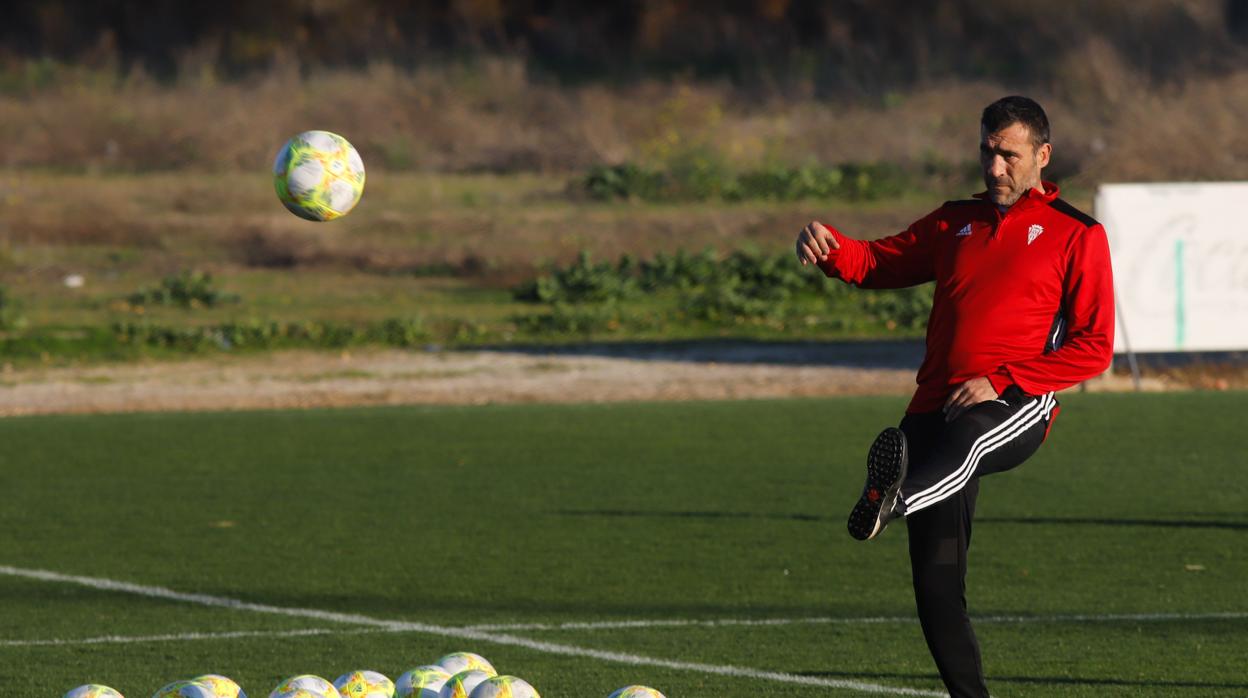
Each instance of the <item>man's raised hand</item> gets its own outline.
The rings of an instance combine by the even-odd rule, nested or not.
[[[798,260],[802,265],[811,264],[816,264],[821,261],[826,261],[830,249],[839,249],[840,246],[836,238],[830,230],[817,221],[812,221],[799,233],[796,243],[796,252]]]

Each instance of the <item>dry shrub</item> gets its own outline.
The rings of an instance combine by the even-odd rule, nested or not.
[[[725,84],[648,81],[618,87],[588,86],[569,88],[529,80],[523,62],[497,59],[472,69],[459,67],[403,71],[382,64],[361,72],[325,72],[303,79],[279,71],[249,83],[157,85],[139,75],[116,87],[54,88],[25,99],[0,101],[0,120],[14,130],[5,163],[14,167],[41,166],[76,170],[255,169],[267,166],[280,144],[292,134],[312,127],[338,131],[351,138],[371,168],[452,172],[575,171],[603,162],[646,161],[658,164],[696,151],[745,167],[772,161],[888,159],[899,153],[911,153],[919,140],[940,140],[954,121],[948,110],[929,112],[930,96],[947,94],[944,88],[918,92],[912,103],[880,120],[881,108],[802,97],[765,96]],[[962,111],[973,112],[988,89],[973,85],[956,91],[976,95],[969,106],[958,103]],[[904,137],[898,138],[885,124],[901,124]]]
[[[1248,69],[1223,77],[1202,79],[1180,86],[1132,95],[1124,100],[1112,123],[1104,132],[1103,150],[1093,158],[1083,176],[1089,181],[1226,180],[1248,180],[1248,134],[1243,127],[1243,115],[1248,112]]]
[[[239,230],[228,246],[233,252],[237,261],[250,267],[285,269],[308,265],[324,258],[326,254],[320,239],[305,233],[295,233],[254,225],[248,225]]]
[[[158,222],[140,214],[130,201],[124,200],[98,188],[63,192],[43,184],[31,184],[19,176],[6,183],[6,191],[0,207],[0,226],[8,243],[32,246],[45,245],[95,245],[128,246],[151,249],[164,247],[164,229]]]
[[[150,224],[142,221],[128,221],[83,217],[54,220],[30,220],[8,226],[10,242],[25,245],[95,245],[122,246],[151,249],[164,247],[165,242],[159,230]]]
[[[989,101],[1020,89],[998,83],[936,80],[876,100],[821,95],[811,81],[775,89],[689,81],[641,81],[628,84],[564,87],[532,78],[521,60],[489,58],[470,67],[450,66],[405,70],[379,64],[362,71],[320,71],[303,78],[288,64],[247,82],[184,81],[171,86],[158,85],[137,72],[123,80],[54,86],[22,97],[0,100],[0,122],[6,125],[5,165],[103,172],[161,170],[263,171],[284,139],[308,127],[337,130],[353,140],[371,169],[452,172],[577,172],[597,164],[631,162],[663,166],[691,158],[711,158],[738,169],[770,164],[873,162],[961,164],[975,159],[978,113]],[[1024,90],[1044,103],[1053,117],[1056,152],[1054,174],[1143,179],[1241,177],[1244,149],[1235,115],[1244,113],[1244,70],[1169,83],[1151,82],[1115,42],[1095,36],[1054,55],[1052,90]]]
[[[234,261],[249,267],[273,269],[322,268],[347,269],[369,273],[392,275],[428,275],[468,277],[495,276],[500,268],[482,257],[480,252],[461,247],[451,248],[444,244],[410,246],[381,242],[370,242],[338,237],[332,233],[307,230],[307,226],[289,227],[280,222],[266,224],[248,223],[239,225],[235,231],[224,239]],[[526,271],[532,267],[526,264],[502,265],[504,271]]]
[[[905,163],[937,160],[948,163],[959,163],[977,158],[978,120],[984,105],[1006,94],[999,86],[979,83],[943,85],[896,96],[882,104],[866,105],[830,100],[823,102],[810,101],[798,104],[790,110],[783,148],[790,157],[799,157],[803,151],[819,161],[835,163],[848,161],[869,162],[883,161]],[[784,114],[779,104],[773,113]]]

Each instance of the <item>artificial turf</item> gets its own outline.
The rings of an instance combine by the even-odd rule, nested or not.
[[[454,650],[477,650],[504,672],[528,678],[546,697],[593,698],[631,682],[652,685],[670,696],[851,696],[856,690],[554,654],[535,646],[540,642],[692,663],[930,691],[941,687],[914,619],[902,525],[865,545],[847,537],[843,518],[861,486],[862,455],[877,429],[896,422],[905,402],[894,397],[819,400],[548,406],[424,407],[316,411],[16,418],[0,421],[0,566],[96,577],[264,604],[456,627],[484,624],[540,624],[544,627],[491,631],[533,640],[526,646],[199,605],[0,574],[0,696],[53,696],[83,682],[102,682],[141,698],[171,680],[209,672],[231,675],[255,698],[289,674],[374,669],[392,676]],[[978,624],[990,686],[998,696],[1227,696],[1248,694],[1248,613],[1243,581],[1248,574],[1248,495],[1243,474],[1243,392],[1068,396],[1049,443],[1022,468],[982,482],[967,594],[973,615],[998,617]],[[715,619],[797,619],[785,625],[668,624]],[[658,627],[552,627],[561,623],[660,620]],[[217,633],[235,636],[118,641],[123,638]],[[307,628],[327,634],[283,636]],[[1152,620],[1138,614],[1180,614]]]

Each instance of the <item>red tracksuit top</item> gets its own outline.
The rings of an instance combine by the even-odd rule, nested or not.
[[[917,374],[918,387],[906,412],[939,411],[956,385],[985,375],[999,394],[1014,383],[1026,394],[1037,395],[1066,388],[1102,373],[1112,361],[1114,310],[1112,275],[1107,237],[1102,225],[1059,198],[1057,185],[1044,181],[1044,193],[1031,189],[1003,214],[982,192],[974,200],[948,202],[898,234],[873,241],[854,240],[830,228],[841,245],[818,265],[827,274],[863,288],[878,289],[907,287],[935,280],[936,288],[927,330],[925,359]]]

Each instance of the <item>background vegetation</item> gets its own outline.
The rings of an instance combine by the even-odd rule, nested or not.
[[[1008,0],[988,4],[957,0],[924,3],[797,0],[757,0],[704,6],[675,1],[551,2],[340,0],[156,4],[17,0],[0,9],[0,119],[8,136],[3,165],[85,170],[253,169],[288,135],[315,122],[350,132],[372,168],[449,172],[582,171],[602,164],[665,167],[702,158],[742,166],[877,163],[959,166],[969,158],[965,140],[983,103],[1008,91],[1033,93],[1053,112],[1059,176],[1207,179],[1245,176],[1245,139],[1237,125],[1248,98],[1248,10],[1236,0],[1108,0],[1050,5]]]
[[[274,63],[291,62],[306,68],[359,68],[384,60],[408,69],[487,55],[518,56],[541,75],[565,82],[682,77],[730,79],[734,82],[790,86],[812,81],[825,93],[886,91],[955,74],[963,78],[1032,83],[1063,79],[1062,62],[1091,42],[1106,45],[1153,80],[1183,79],[1194,70],[1225,70],[1233,67],[1248,33],[1248,11],[1236,0],[1101,0],[1085,3],[1059,2],[1044,6],[1022,0],[907,2],[903,0],[741,0],[710,4],[676,0],[605,0],[588,4],[566,0],[277,0],[261,4],[242,2],[141,3],[103,0],[86,5],[70,0],[11,0],[3,9],[0,37],[11,55],[143,70],[165,80],[204,70],[233,79],[268,70]]]
[[[14,1],[0,8],[0,122],[7,138],[0,159],[0,335],[14,356],[128,356],[132,346],[264,346],[267,341],[415,341],[458,344],[700,334],[821,337],[915,333],[913,297],[900,293],[857,301],[803,269],[778,272],[796,229],[815,217],[862,238],[892,233],[943,200],[978,189],[974,144],[981,106],[1005,93],[1026,92],[1042,100],[1054,121],[1055,160],[1048,173],[1085,210],[1099,181],[1247,179],[1248,48],[1244,4],[1221,0],[1067,3],[878,2],[757,0],[706,7],[688,2],[318,2],[137,4]],[[364,202],[348,219],[323,226],[296,220],[277,207],[265,174],[275,149],[291,134],[312,127],[341,131],[361,150],[370,171]],[[700,260],[705,251],[723,273],[648,289],[641,270],[673,259]],[[604,298],[516,297],[514,287],[552,289],[572,279],[609,291]],[[258,328],[237,342],[213,340],[232,327]]]

